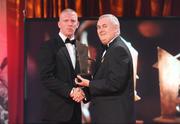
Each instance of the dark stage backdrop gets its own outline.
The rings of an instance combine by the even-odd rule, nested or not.
[[[121,36],[126,40],[131,43],[133,47],[139,52],[138,60],[137,73],[139,77],[137,80],[136,89],[138,94],[141,98],[141,100],[135,102],[136,112],[136,117],[138,120],[142,120],[146,123],[152,123],[154,118],[161,116],[160,97],[160,90],[159,85],[158,70],[152,66],[157,62],[157,48],[158,46],[167,51],[174,56],[180,53],[180,18],[119,18],[121,25]],[[42,97],[41,93],[43,89],[39,79],[38,67],[37,62],[38,56],[38,51],[41,43],[57,35],[59,30],[57,24],[58,19],[25,19],[25,62],[26,66],[25,73],[25,112],[25,123],[34,123],[40,121],[41,112],[41,101]],[[100,42],[97,36],[96,29],[96,18],[80,18],[80,22],[81,24],[77,33],[77,38],[85,49],[83,49],[80,51],[83,53],[88,53],[89,58],[94,59],[99,49]],[[82,72],[91,71],[89,63],[82,62]],[[87,111],[83,111],[84,115],[87,119],[88,115]],[[88,106],[83,106],[85,110]],[[87,51],[86,52],[82,52],[83,50]],[[85,68],[88,67],[88,69]]]

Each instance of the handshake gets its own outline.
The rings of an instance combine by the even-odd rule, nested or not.
[[[73,88],[70,93],[70,97],[75,101],[79,103],[80,102],[84,99],[85,99],[85,94],[83,90],[79,87],[75,87],[77,88]]]
[[[70,97],[75,101],[79,103],[80,102],[83,100],[86,100],[85,94],[83,90],[79,87],[75,87],[77,88],[74,88],[71,90]],[[79,75],[78,74],[76,79],[75,77],[75,82],[78,86],[85,87],[89,87],[89,83],[90,81],[89,80],[84,78]]]

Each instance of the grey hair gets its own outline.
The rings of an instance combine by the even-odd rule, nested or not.
[[[114,25],[117,27],[117,35],[120,35],[120,23],[117,17],[111,14],[105,14],[101,16],[100,15],[99,19],[106,18],[108,18],[112,23]]]

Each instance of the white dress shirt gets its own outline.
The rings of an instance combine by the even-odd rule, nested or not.
[[[75,45],[74,45],[70,43],[67,43],[65,44],[67,49],[70,57],[71,59],[72,64],[74,69],[75,69],[76,61],[76,52]],[[67,38],[65,35],[60,32],[59,31],[59,35],[62,39],[64,43],[66,42],[65,41]],[[70,40],[71,40],[75,39],[74,35]]]

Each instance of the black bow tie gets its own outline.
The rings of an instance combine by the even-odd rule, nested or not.
[[[65,41],[65,45],[67,43],[72,43],[70,44],[75,45],[76,41],[74,38],[74,40],[70,40],[68,37]]]
[[[110,42],[108,46],[108,44],[104,45],[102,44],[103,49],[107,51],[107,49],[113,45],[113,42],[111,42],[111,44]]]
[[[103,45],[103,49],[106,50],[108,49],[108,45]]]

